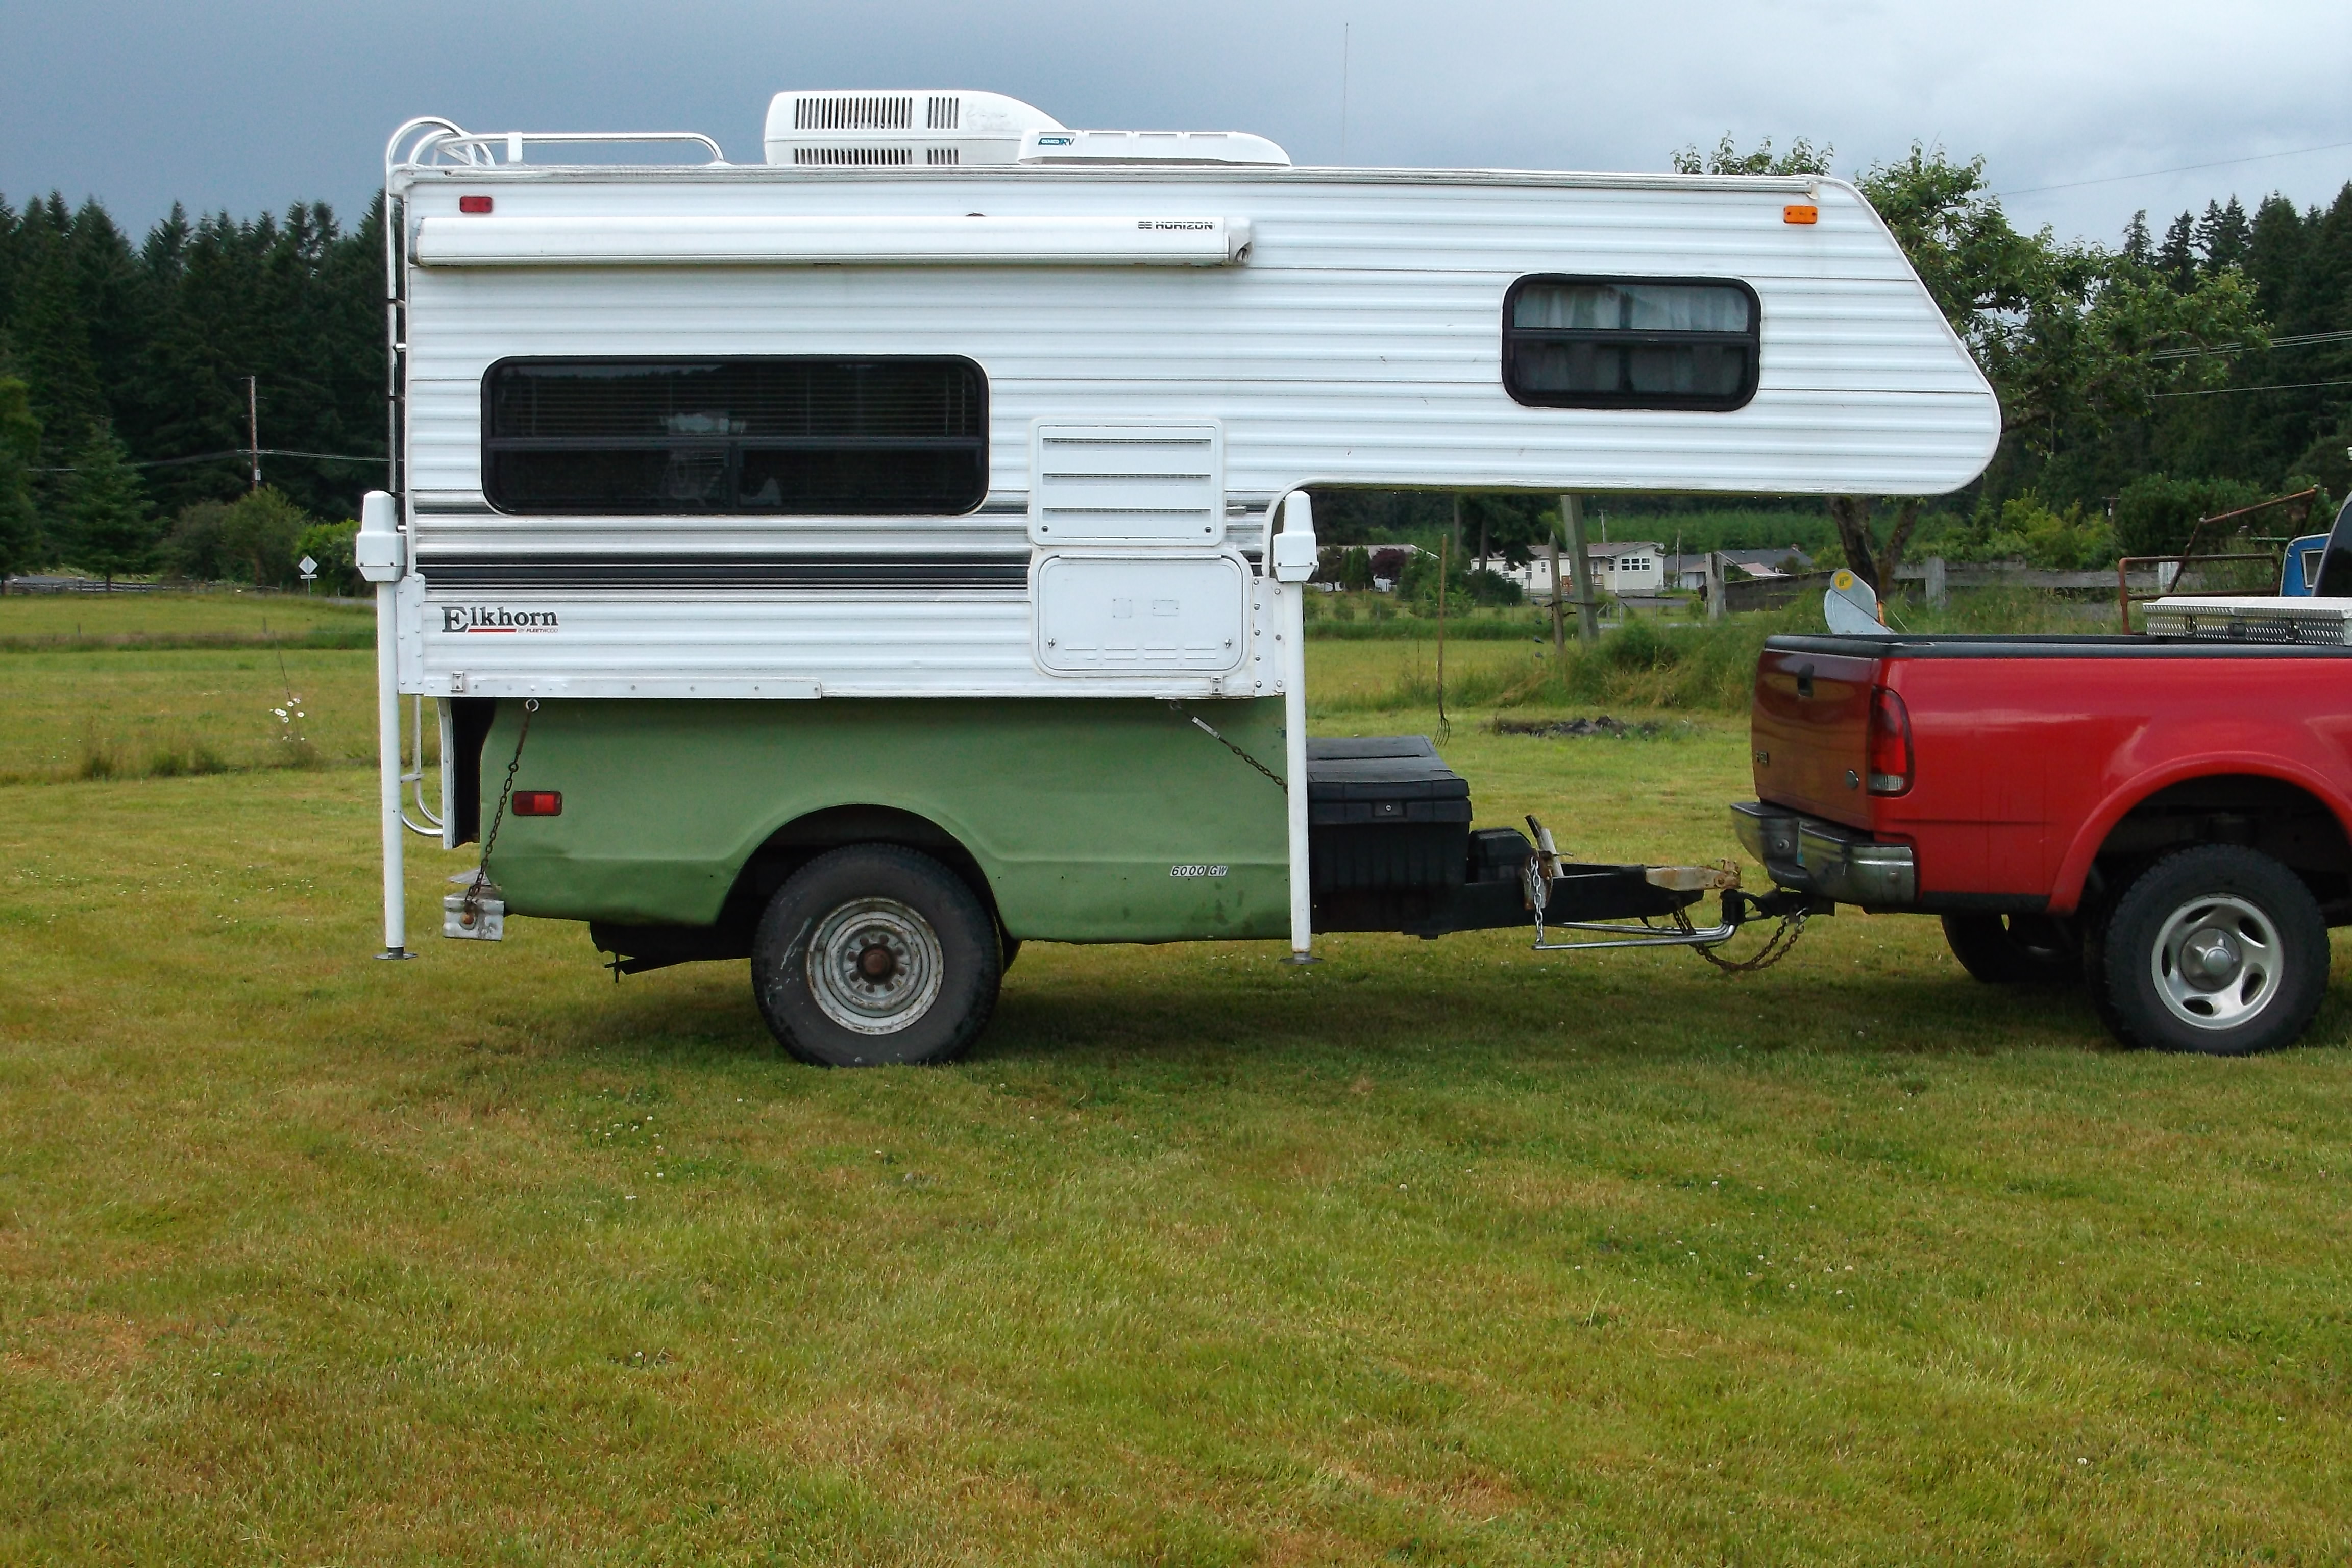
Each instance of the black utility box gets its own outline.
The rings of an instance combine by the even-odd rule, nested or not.
[[[1427,737],[1308,739],[1307,763],[1311,881],[1315,894],[1381,889],[1442,889],[1462,885],[1469,856],[1470,798],[1466,782],[1444,765]]]

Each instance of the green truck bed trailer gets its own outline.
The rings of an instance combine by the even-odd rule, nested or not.
[[[1292,935],[1286,784],[1265,759],[1286,756],[1282,699],[1220,703],[1215,726],[1181,701],[1106,700],[864,700],[761,702],[454,699],[449,727],[459,842],[488,838],[475,885],[446,900],[446,934],[497,937],[509,913],[583,921],[618,974],[708,960],[750,960],[755,997],[777,1038],[802,1059],[830,1066],[935,1061],[961,1052],[986,1025],[1002,975],[1022,943],[1277,940]],[[1542,833],[1472,829],[1468,790],[1423,736],[1308,742],[1307,784],[1313,930],[1444,932],[1533,925],[1538,947],[1718,943],[1759,907],[1711,870],[1562,864]],[[1606,925],[1680,916],[1710,886],[1725,892],[1725,923],[1701,931]],[[1545,918],[1612,936],[1601,943],[1546,943]]]
[[[814,702],[544,700],[533,715],[514,782],[517,792],[560,792],[561,815],[507,817],[495,846],[493,871],[508,912],[596,922],[607,948],[643,957],[688,950],[689,939],[662,939],[662,929],[741,926],[813,850],[875,839],[930,852],[974,881],[1009,939],[1086,942],[1284,938],[1288,921],[1285,801],[1281,787],[1192,722],[1182,704],[1111,700],[848,700]],[[1215,727],[1242,752],[1281,763],[1283,702],[1270,700],[1218,704]],[[481,773],[495,793],[521,731],[521,703],[499,702],[483,743]]]

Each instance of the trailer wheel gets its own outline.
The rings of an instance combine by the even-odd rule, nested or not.
[[[988,910],[957,876],[930,856],[898,846],[869,843],[835,849],[803,865],[772,897],[757,928],[751,967],[755,997],[766,1024],[788,1053],[807,1063],[844,1067],[943,1062],[964,1051],[985,1026],[997,998],[1001,967],[998,931]]]
[[[2248,1055],[2284,1047],[2302,1036],[2324,995],[2330,955],[2325,918],[2311,892],[2295,874],[2271,857],[2233,846],[2208,845],[2176,852],[2154,863],[2124,890],[2093,948],[2092,997],[2102,1017],[2125,1043],[2143,1047],[2221,1056]]]
[[[1967,973],[1979,982],[1993,984],[2062,984],[2074,983],[2080,975],[2079,955],[2068,931],[2047,915],[1969,912],[1945,914],[1940,921],[1949,948]]]

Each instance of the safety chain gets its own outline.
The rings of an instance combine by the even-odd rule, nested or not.
[[[1217,742],[1278,787],[1287,791],[1287,784],[1283,778],[1197,716],[1186,714],[1181,703],[1171,702],[1170,706],[1174,711]]]
[[[1727,974],[1752,973],[1769,967],[1787,955],[1801,934],[1809,913],[1801,910],[1782,917],[1780,927],[1757,953],[1743,961],[1734,962],[1722,958],[1712,946],[1695,949],[1704,960]],[[1676,910],[1674,917],[1679,929],[1686,934],[1696,931],[1685,910]]]
[[[476,929],[483,890],[488,884],[488,872],[494,846],[512,791],[532,716],[540,706],[536,698],[526,700],[516,747],[506,773],[501,792],[484,846],[476,877],[467,888],[463,907],[467,930]]]

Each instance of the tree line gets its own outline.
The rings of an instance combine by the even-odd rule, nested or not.
[[[1828,515],[1847,562],[1875,580],[1927,543],[1951,556],[2017,551],[2053,560],[2174,548],[2199,515],[2313,484],[2335,500],[2352,487],[2352,182],[2326,207],[2301,208],[2273,194],[2248,212],[2235,197],[2179,215],[2158,237],[2142,214],[2113,247],[2017,230],[1988,185],[1982,163],[1918,146],[1855,177],[2000,395],[2005,437],[1983,479],[1937,501],[1833,497]],[[382,198],[351,228],[319,202],[243,221],[223,212],[193,221],[178,207],[135,243],[94,198],[72,208],[55,193],[16,210],[0,197],[0,573],[67,564],[87,572],[288,580],[294,549],[320,520],[347,520],[384,471]],[[1321,503],[1335,539],[1398,538],[1442,528],[1520,561],[1558,524],[1549,497],[1338,492]],[[1830,174],[1833,152],[1799,142],[1742,151],[1730,140],[1674,155],[1685,173]],[[268,494],[252,494],[247,377],[263,449],[323,456],[262,457]]]
[[[56,193],[18,211],[0,197],[0,573],[63,565],[109,576],[162,569],[194,577],[290,582],[307,529],[355,515],[359,494],[383,482],[385,439],[382,202],[348,230],[326,204],[304,203],[247,221],[221,213],[193,221],[177,206],[136,244],[94,198],[72,208]],[[266,492],[252,494],[248,406],[257,411],[262,448],[331,455],[328,458],[262,457]]]

